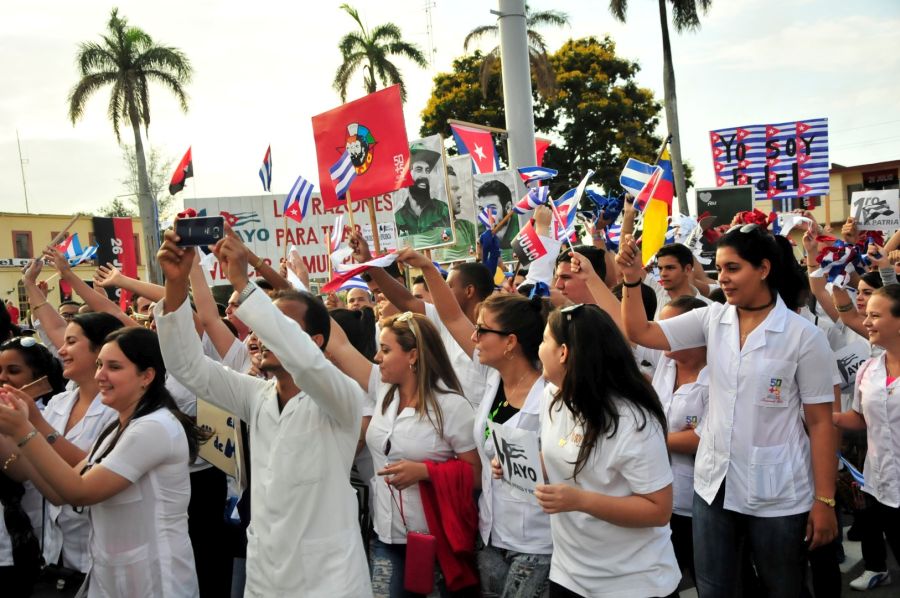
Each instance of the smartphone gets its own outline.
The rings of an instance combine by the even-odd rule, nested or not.
[[[177,220],[175,224],[175,232],[180,238],[178,245],[184,247],[213,245],[224,237],[224,218],[220,216],[216,217],[206,217],[186,218]]]

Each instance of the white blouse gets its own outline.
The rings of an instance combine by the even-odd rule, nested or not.
[[[414,408],[408,407],[398,413],[399,398],[395,397],[382,414],[382,408],[389,385],[382,383],[379,387],[374,413],[366,433],[366,442],[371,454],[376,475],[372,481],[375,509],[373,517],[375,531],[382,542],[393,544],[406,543],[406,531],[400,513],[399,505],[402,500],[404,514],[409,531],[428,531],[418,484],[401,492],[388,485],[383,477],[376,473],[390,463],[405,460],[417,462],[425,461],[444,462],[460,454],[477,448],[472,436],[474,413],[471,404],[461,395],[449,392],[436,394],[436,400],[441,409],[443,417],[443,436],[439,436],[430,419],[418,416]]]
[[[674,387],[677,374],[677,365],[675,361],[663,355],[655,372],[652,383],[666,414],[669,433],[681,432],[691,425],[696,433],[706,415],[708,407],[709,393],[707,372],[706,368],[701,370],[696,381],[682,385],[676,391]],[[694,455],[671,452],[671,465],[674,477],[673,488],[673,513],[684,516],[691,517],[694,488]]]
[[[152,413],[134,420],[127,427],[110,453],[100,461],[99,465],[131,481],[132,485],[118,494],[91,507],[91,552],[93,559],[88,597],[127,596],[131,598],[157,598],[193,597],[199,594],[192,547],[188,534],[187,510],[190,498],[188,442],[182,425],[168,409],[159,409]],[[109,434],[94,453],[91,460],[96,463],[116,434]]]
[[[675,591],[681,578],[671,541],[669,526],[636,528],[621,527],[579,511],[569,511],[550,515],[553,543],[550,579],[581,596],[627,598],[638,596],[666,596]],[[544,465],[550,484],[569,484],[588,491],[616,497],[654,493],[673,483],[662,426],[648,413],[642,430],[643,417],[630,402],[618,401],[619,421],[615,435],[600,434],[586,464],[574,482],[572,478],[584,431],[583,426],[561,402],[550,410],[554,387],[548,384],[541,409],[542,425],[541,442]]]
[[[90,568],[91,560],[89,546],[90,520],[89,515],[90,508],[86,507],[76,512],[71,505],[57,506],[45,501],[46,517],[44,536],[44,558],[49,563],[57,563],[61,553],[64,566],[86,573]],[[83,417],[64,435],[65,439],[87,453],[103,430],[117,419],[117,412],[102,403],[100,393],[94,399]],[[78,387],[73,390],[68,390],[52,397],[43,413],[45,419],[58,433],[62,434],[69,420],[71,412],[78,400]]]
[[[886,386],[887,376],[884,352],[882,354],[867,361],[860,367],[853,396],[852,410],[862,414],[866,422],[868,448],[865,459],[863,472],[865,483],[862,490],[872,496],[880,503],[893,508],[900,508],[900,381],[894,380],[890,386]]]

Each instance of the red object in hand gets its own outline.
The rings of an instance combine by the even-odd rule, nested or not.
[[[188,208],[181,212],[176,216],[180,219],[187,218],[193,218],[197,216],[196,210],[192,208]]]

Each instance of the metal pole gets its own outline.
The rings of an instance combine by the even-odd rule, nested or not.
[[[21,175],[22,179],[24,196],[25,200],[26,214],[30,213],[27,194],[27,189],[25,176],[24,169],[24,164],[25,162],[22,157],[21,147],[19,139],[19,135],[18,130],[16,130],[17,144],[19,156]]]
[[[502,81],[508,138],[507,142],[510,165],[510,169],[535,165],[536,161],[533,107],[525,8],[525,0],[498,0],[500,11],[491,11],[498,16],[501,45]]]

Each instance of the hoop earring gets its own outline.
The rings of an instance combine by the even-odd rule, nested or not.
[[[508,349],[504,351],[504,356],[507,360],[511,360],[514,358],[510,349]]]

